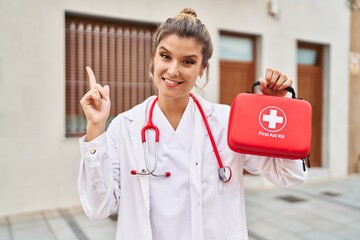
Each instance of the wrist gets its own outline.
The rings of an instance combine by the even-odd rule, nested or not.
[[[105,132],[105,124],[101,123],[102,124],[89,124],[88,122],[87,127],[87,129],[85,139],[86,142],[91,141]]]

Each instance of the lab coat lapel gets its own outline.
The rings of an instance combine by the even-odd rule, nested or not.
[[[191,166],[197,166],[196,168],[192,167],[190,168],[191,184],[194,189],[198,194],[201,193],[201,174],[200,169],[201,171],[202,152],[204,137],[204,133],[202,123],[202,118],[198,110],[197,109],[195,110],[194,121],[193,141],[192,143],[191,162]]]
[[[201,192],[200,184],[201,182],[200,176],[201,178],[200,169],[201,171],[202,158],[204,142],[206,140],[207,132],[204,121],[196,104],[194,103],[195,110],[194,113],[194,130],[193,135],[192,152],[191,156],[192,166],[199,166],[197,169],[191,168],[190,171],[191,176],[195,176],[194,174],[200,178],[198,179],[197,180],[198,184],[194,184],[194,186],[197,190],[197,191]],[[205,114],[207,121],[211,115],[212,111],[211,105],[210,105],[200,97],[196,96]]]
[[[202,175],[201,169],[202,167],[202,158],[204,150],[204,141],[208,140],[206,137],[207,134],[204,122],[199,110],[194,102],[195,111],[194,118],[194,127],[192,149],[191,155],[190,180],[191,201],[192,213],[192,228],[193,230],[192,235],[193,239],[197,239],[202,240],[203,238],[202,225],[203,227],[202,210]],[[203,100],[199,97],[197,97],[205,113],[207,119],[211,114],[212,110],[210,106],[207,102]]]
[[[141,138],[141,130],[145,124],[146,118],[147,109],[152,101],[150,100],[143,103],[142,106],[135,111],[131,112],[132,114],[127,117],[133,120],[129,127],[129,131],[131,139],[135,157],[136,170],[141,171],[142,169],[146,169],[143,145]],[[133,176],[139,178],[142,193],[145,205],[148,211],[150,210],[149,182],[149,175],[140,175],[136,176]],[[149,98],[152,99],[154,98]]]

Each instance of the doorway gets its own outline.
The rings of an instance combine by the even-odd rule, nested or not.
[[[308,101],[312,107],[312,134],[310,158],[312,166],[322,166],[323,159],[322,158],[322,139],[323,117],[323,49],[324,49],[323,45],[304,42],[298,42],[297,47],[297,61],[298,97]]]

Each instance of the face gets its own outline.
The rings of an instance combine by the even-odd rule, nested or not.
[[[203,73],[204,69],[202,65],[202,45],[197,42],[194,38],[181,38],[174,34],[172,34],[162,39],[158,44],[154,58],[154,82],[158,90],[159,99],[176,100],[187,100],[189,97],[189,92],[194,86],[198,75]]]

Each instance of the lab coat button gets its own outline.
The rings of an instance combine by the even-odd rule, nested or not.
[[[142,168],[141,173],[145,174],[147,172],[145,171],[147,170],[143,169]]]
[[[96,153],[96,149],[95,148],[91,148],[90,151],[91,154],[95,154]]]

